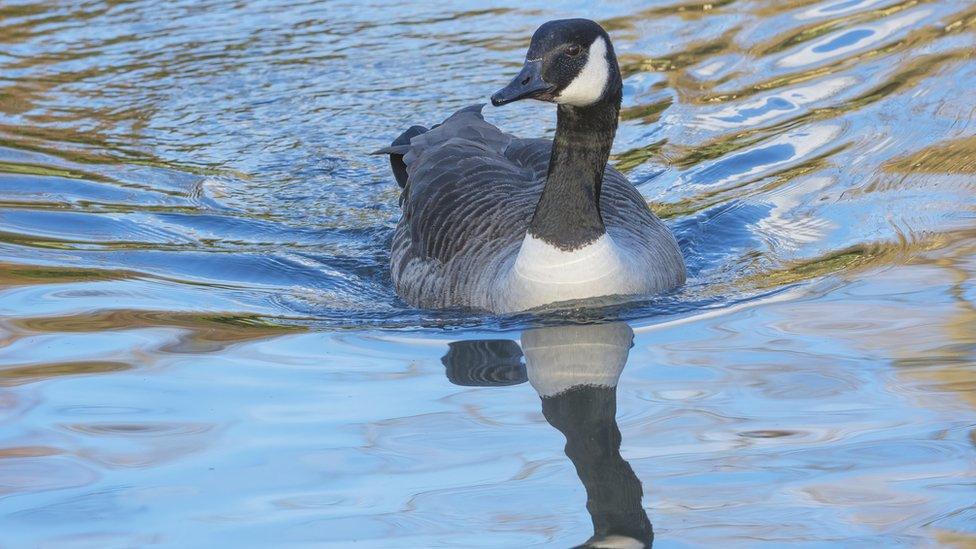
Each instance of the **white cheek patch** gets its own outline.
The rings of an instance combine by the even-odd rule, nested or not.
[[[597,37],[589,48],[587,61],[583,69],[572,82],[555,97],[556,103],[581,107],[593,104],[601,98],[609,80],[610,70],[606,55],[607,51],[607,45],[604,37]]]

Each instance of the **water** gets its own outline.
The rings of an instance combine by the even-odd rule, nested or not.
[[[445,3],[134,1],[51,2],[4,0],[0,19],[0,546],[17,547],[357,545],[365,547],[572,546],[600,536],[627,535],[663,547],[781,545],[844,546],[976,544],[976,285],[976,107],[976,6],[969,0],[622,2],[598,9],[579,2]],[[678,292],[628,306],[545,318],[417,311],[395,299],[386,269],[398,195],[384,159],[367,155],[413,123],[435,123],[459,107],[483,101],[517,71],[530,34],[544,20],[572,16],[594,17],[611,30],[625,75],[624,111],[613,157],[675,231],[689,264],[690,282]],[[555,117],[549,105],[517,104],[487,111],[488,120],[519,136],[552,135]]]

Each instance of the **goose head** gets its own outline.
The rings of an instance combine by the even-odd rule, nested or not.
[[[622,85],[619,68],[609,36],[599,24],[587,19],[566,19],[550,21],[539,27],[533,35],[522,70],[508,85],[491,96],[492,105],[499,106],[522,99],[534,99],[577,107],[585,107],[606,101],[619,100]]]

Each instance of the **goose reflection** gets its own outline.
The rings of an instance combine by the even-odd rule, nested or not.
[[[482,340],[453,342],[443,360],[447,376],[452,383],[464,386],[503,386],[529,382],[541,398],[543,414],[547,421],[566,437],[565,453],[573,463],[587,493],[587,509],[592,519],[594,535],[579,547],[649,548],[653,541],[652,525],[641,504],[643,486],[629,464],[620,455],[621,436],[616,420],[616,386],[632,346],[633,332],[624,322],[595,325],[573,325],[532,329],[523,332],[520,346],[512,340]]]

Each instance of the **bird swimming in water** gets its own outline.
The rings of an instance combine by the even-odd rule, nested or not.
[[[391,259],[392,279],[398,296],[420,308],[467,308],[499,313],[518,312],[564,302],[607,296],[646,296],[679,286],[685,279],[685,263],[673,234],[649,209],[643,197],[625,176],[607,164],[617,127],[623,87],[619,66],[608,34],[598,23],[583,18],[549,21],[534,32],[521,72],[507,85],[490,98],[495,107],[523,99],[534,99],[557,104],[557,127],[554,140],[518,138],[505,133],[482,119],[482,104],[464,108],[430,129],[414,125],[378,153],[388,154],[395,177],[401,188],[402,216],[394,234]]]

